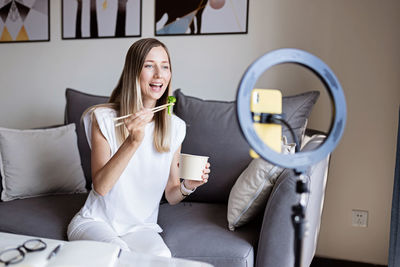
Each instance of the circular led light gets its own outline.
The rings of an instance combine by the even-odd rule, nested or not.
[[[346,102],[342,88],[338,80],[330,68],[321,60],[315,56],[307,52],[296,49],[286,48],[272,51],[261,57],[251,64],[244,74],[240,82],[237,94],[237,116],[242,132],[249,144],[262,158],[282,167],[295,169],[300,172],[305,170],[309,166],[322,160],[334,150],[341,138],[343,134],[346,121]],[[266,145],[259,137],[253,127],[253,122],[250,110],[250,103],[251,93],[259,77],[268,69],[273,66],[285,63],[292,63],[300,65],[309,69],[318,76],[325,86],[329,93],[333,106],[333,114],[330,129],[328,135],[323,144],[311,151],[301,152],[294,154],[283,154],[276,152]]]

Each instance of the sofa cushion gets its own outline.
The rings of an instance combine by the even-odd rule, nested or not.
[[[208,156],[211,164],[211,175],[207,184],[198,188],[194,194],[190,195],[186,200],[190,201],[217,202],[227,203],[230,191],[237,178],[248,165],[251,160],[249,153],[250,146],[242,135],[237,119],[236,112],[236,103],[233,101],[208,101],[197,98],[184,95],[180,90],[176,90],[174,94],[177,99],[177,103],[174,107],[175,114],[186,122],[187,129],[186,133],[186,137],[182,145],[182,152],[184,153]],[[304,133],[311,110],[319,95],[318,90],[297,95],[282,97],[283,112],[286,116],[286,119],[295,131],[299,141]],[[288,142],[293,142],[289,132],[285,129],[282,134],[288,137]]]
[[[81,116],[84,111],[89,107],[98,104],[105,103],[108,101],[108,97],[89,94],[85,93],[72,89],[66,88],[66,99],[65,120],[65,124],[75,123],[78,140],[78,146],[83,170],[85,175],[86,181],[86,188],[90,189],[92,181],[91,180],[91,153],[86,137],[84,128],[81,122]]]
[[[317,91],[311,91],[299,94],[290,96],[284,96],[282,99],[282,105],[283,113],[286,117],[285,119],[293,129],[300,143],[304,135],[307,125],[308,119],[311,114],[312,109],[314,105],[317,101],[319,97],[320,93]],[[294,142],[291,135],[289,130],[285,126],[282,134],[285,135],[290,143]]]
[[[0,216],[1,220],[0,227],[0,232],[5,232],[26,235],[37,236],[45,238],[49,238],[63,240],[67,240],[67,227],[70,221],[83,205],[87,197],[87,194],[67,194],[63,195],[57,195],[38,197],[26,199],[21,199],[0,203]]]
[[[256,158],[251,161],[249,165],[241,174],[232,188],[229,196],[227,217],[230,230],[234,231],[236,227],[239,227],[247,223],[263,210],[274,185],[279,176],[283,172],[284,168],[271,163],[261,158]],[[285,154],[293,154],[295,151],[295,143],[287,144],[286,138],[283,138],[282,145],[282,152]]]
[[[241,267],[253,266],[254,262],[254,256],[257,246],[260,227],[260,220],[256,220],[234,232],[228,231],[226,218],[227,206],[223,204],[200,203],[190,202],[185,202],[175,205],[164,204],[160,206],[158,223],[164,230],[161,234],[168,247],[170,248],[173,257],[183,258],[211,263],[216,267],[220,266]]]
[[[205,101],[197,98],[184,95],[180,90],[176,90],[174,94],[177,99],[174,109],[175,114],[186,122],[187,129],[186,136],[182,145],[182,152],[190,154],[209,156],[209,161],[211,165],[211,175],[208,183],[198,188],[195,193],[190,195],[186,200],[190,201],[215,202],[227,203],[230,190],[236,180],[242,171],[246,168],[250,161],[249,151],[250,147],[242,135],[236,117],[235,102],[217,101]]]
[[[46,129],[40,129],[24,130],[0,128],[0,166],[2,177],[2,183],[3,187],[1,198],[4,202],[19,198],[26,198],[51,194],[68,193],[81,193],[86,192],[85,185],[86,184],[80,161],[74,124]]]

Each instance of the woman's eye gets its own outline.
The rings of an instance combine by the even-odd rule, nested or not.
[[[169,67],[170,66],[167,65],[163,66],[163,69],[169,69]]]
[[[143,67],[148,68],[152,68],[152,65],[146,65]]]

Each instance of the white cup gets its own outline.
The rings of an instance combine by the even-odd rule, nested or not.
[[[179,177],[184,179],[191,180],[202,181],[203,170],[205,169],[207,162],[209,157],[205,156],[202,156],[187,154],[182,153],[180,156],[179,165],[180,174]]]

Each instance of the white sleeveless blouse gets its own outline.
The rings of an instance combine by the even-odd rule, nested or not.
[[[159,232],[163,231],[157,223],[159,204],[167,183],[173,156],[176,151],[182,143],[186,133],[186,127],[185,122],[173,114],[171,117],[171,141],[170,152],[160,153],[156,151],[153,141],[154,122],[148,123],[145,128],[145,135],[143,140],[122,174],[114,186],[105,196],[101,196],[92,189],[85,204],[78,214],[83,220],[77,220],[84,222],[85,219],[103,221],[109,224],[115,231],[119,235],[124,235],[131,232],[145,228],[149,228]],[[116,118],[116,111],[109,108],[96,108],[94,113],[100,129],[110,146],[112,156],[117,152],[118,148],[114,124],[112,118]],[[91,114],[89,113],[84,118],[84,125],[89,145],[91,146]]]

